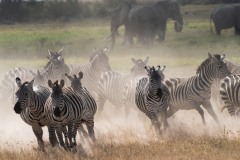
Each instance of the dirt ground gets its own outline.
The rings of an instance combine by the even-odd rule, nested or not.
[[[141,114],[135,109],[131,110],[127,118],[122,107],[119,112],[115,112],[115,107],[109,103],[106,102],[103,113],[97,113],[95,117],[95,131],[97,139],[104,139],[110,143],[114,142],[119,143],[123,143],[131,141],[136,141],[146,143],[154,137],[154,129],[150,129],[150,120],[145,115]],[[239,137],[240,126],[238,125],[237,120],[230,117],[226,110],[222,114],[219,111],[221,107],[216,105],[212,99],[214,109],[216,112],[220,121],[220,126],[218,126],[210,115],[204,109],[207,126],[203,126],[201,118],[196,110],[188,110],[178,111],[173,117],[168,119],[171,128],[164,134],[163,138],[172,138],[180,136],[205,136],[216,137],[229,136],[230,138]],[[16,114],[13,110],[14,105],[8,101],[1,104],[0,111],[0,137],[2,146],[10,149],[14,148],[16,149],[37,146],[37,141],[31,129],[31,127],[24,123],[20,116]],[[195,70],[191,67],[179,67],[177,68],[166,68],[165,72],[167,80],[170,77],[189,77],[195,74]],[[48,144],[48,135],[46,127],[44,127],[44,139]],[[127,106],[133,108],[136,106]]]

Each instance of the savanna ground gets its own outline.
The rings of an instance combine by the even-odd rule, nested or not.
[[[178,111],[174,117],[169,119],[170,128],[160,139],[155,135],[153,129],[149,129],[150,123],[148,119],[140,117],[133,111],[127,119],[123,110],[116,115],[111,104],[107,103],[103,114],[97,114],[95,122],[95,130],[98,141],[95,145],[88,141],[83,141],[79,145],[79,152],[75,154],[68,153],[59,148],[51,148],[48,143],[48,138],[46,127],[44,130],[44,139],[46,143],[47,154],[36,151],[37,143],[30,126],[26,125],[19,116],[14,113],[12,104],[8,102],[2,102],[0,110],[1,122],[0,137],[1,141],[0,150],[0,159],[16,159],[20,160],[45,159],[239,159],[240,153],[239,120],[230,118],[227,112],[219,113],[221,106],[216,106],[213,99],[214,109],[217,113],[221,122],[219,127],[205,110],[205,115],[207,122],[207,126],[203,126],[200,116],[196,111]],[[184,29],[182,33],[175,33],[173,29],[173,22],[169,21],[165,42],[160,44],[156,43],[150,47],[141,46],[137,45],[133,47],[121,46],[122,37],[118,37],[116,47],[109,52],[109,61],[113,70],[124,72],[129,72],[132,65],[131,56],[137,59],[149,56],[149,65],[167,65],[165,72],[167,77],[188,77],[195,74],[195,70],[201,62],[207,58],[207,53],[226,53],[226,58],[236,63],[240,63],[239,53],[240,37],[235,37],[232,29],[224,31],[221,37],[211,34],[209,27],[209,17],[211,10],[216,6],[210,5],[204,6],[200,5],[194,6],[192,5],[182,6],[182,11],[185,24]],[[39,68],[46,64],[47,49],[55,50],[59,50],[64,46],[64,51],[63,55],[66,63],[88,63],[88,59],[93,47],[98,48],[109,46],[109,42],[105,38],[109,33],[109,19],[89,19],[78,22],[70,22],[64,23],[60,22],[37,24],[28,24],[0,25],[0,49],[1,63],[0,73],[2,78],[5,72],[12,68],[22,66],[34,68]],[[120,28],[120,33],[123,34],[123,28]]]

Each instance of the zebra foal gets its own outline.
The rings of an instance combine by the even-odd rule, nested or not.
[[[95,142],[96,141],[94,129],[94,116],[97,110],[97,106],[96,102],[93,97],[88,91],[86,88],[82,86],[81,80],[83,77],[83,72],[79,72],[78,77],[75,74],[73,77],[68,75],[69,74],[65,74],[68,79],[70,80],[71,84],[71,86],[76,93],[81,97],[87,108],[87,111],[83,113],[82,118],[82,123],[85,123],[87,127],[88,131],[88,133],[93,142]],[[78,129],[80,136],[82,131],[83,134],[85,138],[87,136],[87,134],[82,125],[81,123],[79,130]]]
[[[86,110],[85,102],[83,102],[82,98],[70,87],[64,88],[64,80],[61,80],[59,85],[58,81],[54,82],[53,84],[51,80],[48,80],[48,84],[52,91],[51,95],[49,97],[46,102],[44,107],[44,111],[47,116],[52,124],[56,128],[59,140],[61,146],[67,149],[74,147],[77,143],[76,142],[76,133],[79,126],[81,125],[82,121],[82,116],[89,110]],[[62,139],[62,133],[64,134],[65,138],[65,143]]]
[[[155,128],[156,132],[160,135],[162,134],[161,129],[161,124],[159,120],[159,118],[163,121],[165,130],[168,126],[167,117],[167,112],[169,97],[169,92],[166,86],[162,82],[162,72],[165,67],[162,70],[159,65],[156,70],[155,67],[144,67],[148,74],[148,78],[143,78],[138,81],[136,88],[135,97],[135,101],[136,105],[139,109],[141,111],[147,115],[151,121],[152,124]]]
[[[38,144],[39,149],[43,151],[44,151],[44,143],[42,138],[43,134],[42,126],[46,126],[48,127],[49,137],[50,142],[52,146],[54,146],[58,144],[55,134],[55,130],[47,118],[44,112],[44,105],[46,101],[50,94],[50,90],[47,88],[41,86],[37,86],[36,92],[34,89],[33,91],[33,86],[34,80],[27,82],[22,83],[20,78],[16,77],[16,83],[19,88],[17,92],[16,93],[17,101],[14,107],[14,111],[18,114],[20,114],[20,115],[24,122],[25,122],[31,126],[34,133],[37,138]]]
[[[166,80],[165,82],[170,92],[170,97],[168,113],[168,118],[174,114],[179,110],[185,110],[196,109],[201,116],[203,124],[206,124],[204,116],[204,112],[200,105],[202,105],[214,119],[218,124],[218,118],[213,109],[210,101],[211,95],[211,86],[214,80],[219,78],[223,78],[230,74],[230,72],[227,67],[227,66],[224,62],[225,55],[221,56],[222,55],[217,54],[213,56],[208,52],[208,58],[204,61],[202,63],[198,68],[195,76],[188,78],[171,78],[170,80]]]

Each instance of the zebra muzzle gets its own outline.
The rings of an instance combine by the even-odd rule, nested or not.
[[[162,97],[163,94],[162,89],[159,88],[157,91],[157,96],[159,96],[159,98],[163,98]]]
[[[60,109],[59,107],[55,107],[54,110],[54,114],[56,117],[60,117],[60,112],[61,114]]]
[[[14,109],[15,113],[20,114],[21,112],[22,111],[20,102],[17,102],[14,107]]]

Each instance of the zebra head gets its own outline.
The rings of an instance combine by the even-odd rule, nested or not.
[[[229,75],[231,75],[231,73],[228,68],[226,63],[224,62],[225,56],[225,54],[222,55],[216,54],[212,56],[209,52],[208,55],[208,56],[211,62],[213,67],[215,68],[215,71],[213,71],[217,74],[216,77],[221,79]]]
[[[80,77],[77,77],[74,73],[74,76],[73,77],[68,75],[69,74],[65,73],[65,76],[69,79],[71,83],[71,87],[72,87],[74,91],[78,91],[82,89],[82,85],[81,80],[83,77],[83,72],[79,72],[78,76]]]
[[[111,68],[109,64],[109,60],[108,55],[109,48],[107,47],[102,50],[97,50],[93,48],[93,53],[90,57],[90,62],[91,66],[95,71],[100,73],[102,74],[106,72],[111,70]]]
[[[52,62],[52,61],[56,60],[54,61],[58,61],[64,63],[64,59],[61,54],[62,54],[63,47],[59,52],[55,52],[50,50],[48,50],[49,55],[47,57],[49,61],[48,62],[44,67],[44,69],[47,69]]]
[[[147,64],[149,59],[149,57],[146,57],[146,59],[144,61],[140,59],[138,60],[137,60],[133,58],[131,58],[133,63],[134,63],[134,65],[131,69],[131,73],[133,76],[144,75],[145,75],[145,72],[144,67],[148,65]]]
[[[21,80],[18,76],[16,79],[16,83],[19,88],[17,92],[16,93],[17,101],[14,107],[14,111],[18,114],[20,114],[22,111],[23,110],[31,105],[30,103],[33,93],[34,93],[33,88],[34,78],[33,80],[29,82],[25,82],[22,84]]]
[[[34,72],[30,70],[29,72],[33,75],[34,79],[34,83],[37,85],[46,86],[46,80],[47,82],[46,77],[46,72],[45,71],[41,73],[40,72],[38,69],[36,74],[35,72],[34,74]]]
[[[162,68],[159,66],[158,65],[156,70],[154,66],[153,67],[149,67],[145,66],[145,70],[147,71],[149,79],[149,84],[148,89],[149,87],[149,92],[154,95],[157,95],[160,99],[162,96],[162,79],[161,75],[163,71],[165,68],[165,66]]]
[[[60,117],[61,112],[64,106],[64,98],[62,89],[64,85],[64,80],[61,80],[59,85],[57,81],[53,83],[52,82],[51,80],[48,80],[48,86],[52,89],[51,98],[52,102],[52,106],[54,109],[54,115],[58,117]]]

